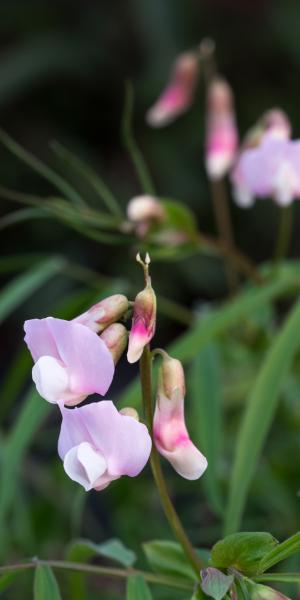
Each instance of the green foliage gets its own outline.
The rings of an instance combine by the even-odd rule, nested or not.
[[[250,575],[258,573],[260,568],[260,563],[264,556],[279,543],[268,533],[260,532],[254,533],[242,532],[229,535],[215,544],[212,549],[211,554],[211,559],[213,566],[221,569],[231,567],[245,574]]]
[[[286,559],[290,556],[296,553],[300,552],[300,533],[298,532],[283,542],[279,544],[273,549],[270,550],[262,559],[260,565],[260,570],[264,571],[268,569],[278,563]]]
[[[155,572],[170,575],[177,575],[184,579],[191,581],[198,581],[194,570],[191,566],[182,548],[178,543],[166,540],[155,540],[143,543],[143,549],[147,558],[148,563]],[[208,561],[209,553],[200,549],[198,552],[200,557],[206,562]]]
[[[127,581],[126,596],[126,600],[151,600],[152,596],[150,590],[143,577],[139,576],[130,576]]]
[[[34,579],[34,600],[61,600],[61,596],[58,585],[57,581],[52,570],[49,566],[40,565],[36,567]]]
[[[120,540],[116,539],[107,540],[107,541],[101,544],[95,544],[89,540],[79,539],[73,541],[68,550],[67,556],[69,560],[79,562],[85,562],[96,556],[100,556],[111,559],[127,567],[132,566],[136,560],[135,553],[128,549],[124,545]]]

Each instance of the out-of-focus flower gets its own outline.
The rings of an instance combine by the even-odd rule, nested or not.
[[[123,294],[115,294],[104,299],[94,305],[85,312],[73,319],[73,322],[81,323],[97,333],[103,330],[112,323],[119,320],[127,311],[129,306],[128,300]]]
[[[155,444],[158,450],[172,465],[177,472],[183,477],[190,480],[194,480],[199,478],[203,474],[207,467],[207,460],[196,447],[191,440],[186,427],[184,415],[184,407],[185,385],[184,373],[182,365],[178,360],[170,357],[164,352],[162,363],[159,370],[157,397],[153,425],[153,432]]]
[[[123,324],[119,323],[114,323],[108,327],[102,332],[101,338],[105,343],[111,354],[115,365],[116,365],[124,351],[126,347],[128,339],[128,334],[127,330]]]
[[[236,201],[240,206],[247,207],[253,204],[255,197],[262,198],[272,197],[279,205],[284,206],[291,204],[294,199],[300,197],[300,141],[295,141],[279,138],[269,133],[263,137],[260,145],[256,148],[247,149],[241,153],[237,164],[233,172],[232,179],[234,186],[234,196]]]
[[[192,52],[189,52],[179,55],[171,71],[169,83],[156,102],[148,111],[146,117],[148,124],[153,127],[162,127],[172,122],[179,116],[188,110],[193,100],[196,85],[198,77],[199,63],[197,54]]]
[[[228,172],[232,165],[237,151],[238,137],[234,108],[233,95],[229,84],[223,79],[217,77],[209,84],[207,95],[207,112],[206,135],[206,168],[208,175],[211,180],[217,180],[221,178]]]
[[[155,197],[148,195],[143,195],[132,198],[127,205],[127,216],[130,221],[135,224],[135,230],[138,236],[142,238],[147,234],[149,229],[153,223],[160,223],[165,219],[166,215],[164,208],[160,201]]]
[[[119,413],[111,401],[101,401],[78,408],[70,409],[62,408],[62,422],[58,445],[58,452],[64,464],[64,469],[70,478],[83,486],[87,492],[93,488],[99,491],[104,489],[113,481],[124,475],[132,477],[137,476],[147,463],[151,449],[151,439],[146,426],[139,422],[131,416],[123,415]]]
[[[34,319],[26,321],[24,325],[25,333],[25,341],[32,355],[35,364],[32,371],[32,376],[39,393],[43,398],[52,403],[63,403],[70,406],[78,404],[90,394],[97,393],[104,395],[107,391],[112,381],[114,373],[114,362],[111,354],[105,343],[93,330],[79,323],[48,317],[43,319]]]
[[[155,333],[156,319],[156,297],[153,289],[151,285],[151,278],[147,274],[147,282],[145,288],[140,292],[137,295],[134,302],[134,310],[131,330],[129,336],[128,350],[127,357],[129,363],[133,363],[139,360],[142,354],[144,348],[151,340]]]

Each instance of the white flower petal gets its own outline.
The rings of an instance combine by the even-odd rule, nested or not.
[[[106,461],[99,451],[94,450],[92,446],[87,442],[84,442],[70,449],[67,453],[64,460],[64,467],[65,471],[70,478],[82,485],[85,489],[87,491],[91,490],[96,484],[99,479],[105,472],[107,468]]]

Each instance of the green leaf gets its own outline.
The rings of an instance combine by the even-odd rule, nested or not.
[[[243,292],[235,300],[231,300],[219,309],[213,311],[204,319],[199,319],[188,332],[183,335],[177,340],[167,349],[169,354],[186,363],[192,359],[211,341],[237,323],[251,313],[266,305],[274,299],[289,293],[293,290],[299,289],[299,281],[300,271],[299,266],[290,265],[278,268],[275,278],[259,287],[252,287]],[[121,397],[119,402],[124,406],[133,405],[137,407],[140,399],[140,384],[138,379],[134,383],[129,385]]]
[[[3,288],[0,294],[0,323],[39,288],[55,275],[62,271],[65,265],[65,260],[59,257],[55,257],[42,262],[41,262],[17,277]]]
[[[145,194],[155,195],[155,190],[150,174],[140,149],[137,144],[133,134],[133,128],[132,123],[133,119],[134,95],[132,84],[127,81],[125,93],[125,102],[122,120],[122,136],[124,144],[129,153],[139,179],[142,189]]]
[[[61,596],[58,585],[57,581],[51,568],[48,566],[38,565],[35,571],[34,584],[34,600],[61,600]]]
[[[26,150],[20,145],[2,129],[0,127],[0,142],[11,152],[18,158],[51,183],[65,196],[73,203],[80,206],[85,205],[85,203],[76,190],[58,174],[28,151]]]
[[[235,458],[230,485],[228,505],[226,510],[225,523],[225,533],[235,532],[239,527],[252,478],[254,474],[259,456],[273,420],[280,396],[280,388],[294,356],[300,345],[300,338],[298,334],[300,327],[300,302],[299,300],[290,313],[279,333],[273,342],[256,380],[249,399],[244,417],[240,428],[235,451]]]
[[[300,573],[286,573],[282,572],[284,573],[267,573],[255,577],[255,580],[259,582],[270,581],[282,583],[291,583],[300,584]]]
[[[219,359],[216,345],[212,344],[208,344],[196,357],[193,361],[189,380],[191,400],[189,404],[190,416],[190,429],[193,440],[207,458],[209,466],[203,480],[203,484],[206,490],[208,498],[210,502],[217,514],[222,514],[223,508],[223,503],[220,490],[218,483],[218,462],[220,453],[221,439],[221,389],[219,367]]]
[[[21,209],[11,212],[0,219],[0,230],[4,229],[6,228],[28,220],[36,219],[45,218],[49,216],[43,208],[34,207],[32,208],[27,208]]]
[[[126,567],[132,566],[136,560],[136,556],[134,552],[124,546],[124,545],[119,539],[111,539],[101,544],[97,544],[85,539],[79,539],[74,541],[73,541],[68,551],[68,559],[72,561],[81,562],[85,562],[96,556],[100,556],[108,558],[118,562]]]
[[[0,592],[2,592],[6,590],[15,580],[20,573],[19,571],[14,571],[6,573],[0,576]]]
[[[201,579],[202,577],[201,587],[204,593],[215,600],[222,600],[232,585],[234,580],[233,575],[226,576],[220,571],[212,567],[207,567],[209,568],[201,570]]]
[[[261,559],[273,548],[279,543],[276,540],[271,534],[263,532],[242,532],[229,535],[215,544],[212,549],[211,554],[211,560],[214,567],[222,569],[232,567],[246,575],[256,574],[258,572]]]
[[[276,547],[269,552],[263,557],[260,565],[260,569],[262,572],[268,569],[274,565],[286,559],[290,556],[300,551],[300,532],[298,532],[292,536],[276,546]]]
[[[202,591],[198,585],[194,592],[191,598],[191,600],[205,600],[207,597]]]
[[[165,224],[177,230],[186,232],[187,234],[194,235],[197,231],[197,226],[193,212],[185,205],[181,202],[167,199],[162,199],[162,204],[166,212],[166,220]]]
[[[143,544],[143,549],[149,564],[155,572],[170,575],[178,575],[189,581],[197,581],[197,577],[180,544],[176,542],[165,540],[154,540]],[[209,555],[206,551],[198,551],[200,557],[206,562],[208,561]]]
[[[126,600],[152,600],[152,596],[149,588],[143,577],[138,575],[139,576],[130,576],[127,581],[126,596]]]
[[[77,174],[87,181],[91,187],[95,190],[106,206],[111,213],[119,217],[122,215],[118,202],[113,194],[104,182],[92,168],[57,141],[53,141],[51,144],[52,149],[62,161],[75,170]]]

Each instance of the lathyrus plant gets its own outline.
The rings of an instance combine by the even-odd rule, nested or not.
[[[277,407],[282,383],[300,346],[300,303],[296,303],[272,340],[262,364],[245,391],[249,396],[239,429],[233,462],[227,472],[227,501],[219,483],[218,452],[220,425],[220,407],[214,393],[215,380],[211,360],[211,343],[219,335],[243,322],[249,346],[254,343],[252,313],[264,320],[263,311],[267,309],[268,327],[272,319],[272,300],[299,290],[299,264],[279,264],[288,249],[291,221],[290,205],[300,193],[299,168],[299,142],[290,141],[290,123],[282,111],[274,110],[265,113],[238,149],[238,135],[231,88],[216,72],[213,43],[205,39],[200,47],[177,58],[168,87],[147,115],[149,125],[158,127],[169,123],[190,108],[201,68],[206,82],[207,110],[206,168],[210,183],[219,236],[214,239],[198,230],[193,216],[183,203],[161,198],[155,191],[148,171],[131,132],[132,95],[129,88],[123,126],[124,137],[139,176],[143,193],[128,202],[127,215],[123,215],[116,198],[95,172],[58,143],[53,146],[56,154],[92,186],[106,206],[107,212],[91,208],[71,184],[27,152],[2,131],[0,137],[4,145],[50,181],[62,195],[44,199],[0,188],[2,196],[31,206],[8,215],[2,221],[2,227],[27,219],[49,216],[60,220],[84,235],[106,244],[118,244],[142,249],[136,257],[144,272],[144,287],[135,298],[118,288],[101,299],[74,318],[31,318],[25,322],[25,340],[34,362],[32,377],[38,393],[46,402],[34,395],[30,396],[12,432],[3,443],[0,503],[0,521],[3,525],[2,556],[5,549],[5,519],[15,491],[14,482],[25,451],[36,429],[53,403],[62,417],[57,449],[66,475],[88,492],[108,493],[121,477],[137,477],[150,461],[155,487],[175,540],[147,540],[142,548],[149,566],[148,570],[136,568],[136,554],[119,540],[110,540],[100,544],[84,539],[71,540],[66,560],[34,558],[1,566],[0,590],[4,590],[25,571],[35,569],[34,596],[36,600],[62,598],[54,572],[60,570],[92,576],[123,580],[126,600],[149,600],[164,588],[168,598],[231,600],[274,600],[288,597],[275,589],[279,583],[300,584],[300,573],[268,570],[300,551],[300,532],[279,543],[271,533],[263,531],[239,531],[250,485]],[[229,292],[235,296],[220,308],[192,315],[183,307],[156,297],[150,274],[150,254],[157,260],[179,259],[199,252],[213,254],[225,261]],[[259,269],[237,249],[233,234],[224,177],[228,172],[233,183],[235,200],[244,207],[251,205],[255,197],[270,197],[281,206],[282,215],[273,266]],[[224,536],[212,546],[196,547],[188,534],[168,488],[160,456],[184,479],[193,497],[197,494],[196,481],[200,479],[212,508],[223,524]],[[3,317],[53,275],[68,272],[79,278],[91,280],[95,274],[56,257],[33,268],[4,291],[0,311]],[[165,301],[165,309],[191,327],[167,349],[153,347],[158,312]],[[139,362],[141,376],[122,396],[118,405],[104,399],[117,372],[117,363],[127,349],[128,365]],[[193,430],[201,430],[201,445],[190,433],[185,421],[184,404],[192,386],[195,399]],[[85,598],[80,579],[72,588],[73,598]],[[100,557],[119,563],[119,567],[99,563]],[[185,385],[185,370],[192,361],[192,374]],[[244,290],[240,291],[241,275],[249,279]],[[98,395],[95,401],[85,402],[92,393]],[[262,326],[267,338],[271,328]],[[138,495],[139,483],[132,481]]]

